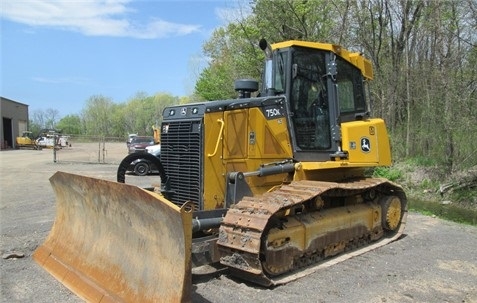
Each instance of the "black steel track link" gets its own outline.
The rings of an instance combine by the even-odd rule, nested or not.
[[[405,193],[400,186],[386,179],[378,178],[364,178],[342,183],[304,180],[291,182],[290,184],[282,185],[279,189],[252,197],[245,197],[229,209],[220,228],[218,243],[222,256],[221,263],[230,267],[232,274],[265,286],[284,284],[311,273],[319,269],[342,261],[384,245],[397,239],[402,233],[406,222],[407,212],[407,202]],[[374,243],[348,253],[344,253],[321,265],[321,258],[313,258],[319,265],[311,267],[300,273],[294,273],[293,270],[278,277],[268,277],[263,270],[260,258],[262,239],[267,232],[266,228],[273,215],[304,203],[319,196],[345,197],[355,195],[373,189],[385,195],[394,195],[398,197],[403,205],[401,224],[399,230],[390,236],[386,236]],[[310,262],[306,261],[308,267]]]

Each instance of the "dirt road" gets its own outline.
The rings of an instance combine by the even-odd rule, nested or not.
[[[193,302],[354,302],[477,302],[477,228],[453,223],[410,212],[404,237],[389,245],[331,267],[291,283],[271,289],[261,288],[230,277],[226,270],[213,274],[193,277]],[[97,145],[75,145],[70,149],[58,152],[57,163],[53,162],[53,150],[34,151],[30,150],[0,151],[0,213],[1,235],[0,249],[3,257],[0,261],[1,279],[0,302],[82,302],[37,265],[31,258],[33,252],[46,238],[54,220],[55,204],[53,193],[48,178],[58,170],[115,181],[117,165],[126,154],[125,143],[107,144],[102,153],[106,153],[105,164],[90,164],[78,162],[74,155],[81,153],[82,159],[90,158],[90,163],[98,160]],[[145,186],[155,181],[154,177],[130,177],[125,182]],[[24,254],[23,258],[6,258],[14,256],[12,252]]]

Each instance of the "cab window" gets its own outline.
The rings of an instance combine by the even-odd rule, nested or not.
[[[336,78],[337,82],[337,88],[340,110],[341,114],[357,112],[361,112],[366,110],[362,76],[360,70],[345,60],[338,57],[337,60],[337,67],[338,73]]]

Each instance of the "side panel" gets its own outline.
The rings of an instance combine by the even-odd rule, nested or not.
[[[245,172],[257,171],[260,167],[279,162],[292,158],[291,144],[287,126],[286,118],[281,116],[274,117],[270,116],[267,118],[264,114],[267,110],[260,107],[253,107],[249,108],[233,110],[224,112],[224,120],[226,121],[224,133],[224,156],[223,161],[227,172],[232,172],[236,171]],[[286,174],[277,174],[263,177],[252,176],[247,178],[247,182],[254,193],[263,193],[276,185],[281,184],[286,176]]]
[[[248,144],[247,140],[248,130],[248,115],[249,109],[240,109],[238,110],[228,111],[224,113],[225,124],[224,145],[223,155],[225,160],[232,159],[243,159],[248,158]]]
[[[237,159],[256,159],[261,163],[263,159],[270,159],[273,161],[293,158],[286,120],[283,116],[273,119],[267,119],[260,108],[250,108],[224,112],[225,127],[224,138],[224,160]],[[253,170],[258,169],[255,165],[253,168],[248,169]]]
[[[289,159],[293,158],[290,140],[290,135],[288,129],[287,122],[285,117],[279,117],[271,119],[267,119],[259,108],[251,108],[249,111],[249,150],[250,158],[267,159]]]
[[[356,121],[344,123],[341,124],[342,132],[342,149],[348,152],[349,156],[349,163],[353,163],[374,164],[378,166],[387,166],[391,165],[391,154],[388,136],[385,124],[382,119],[370,119],[368,120]]]
[[[226,182],[225,177],[226,173],[224,164],[223,163],[223,147],[222,149],[224,135],[225,123],[222,111],[215,112],[204,114],[204,149],[202,157],[203,157],[204,169],[204,177],[203,182],[204,186],[203,199],[204,210],[210,210],[225,207],[225,190]]]

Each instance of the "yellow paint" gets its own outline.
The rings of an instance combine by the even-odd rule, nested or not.
[[[373,76],[372,62],[361,55],[363,54],[357,52],[353,53],[337,45],[325,43],[312,42],[293,40],[290,41],[288,41],[272,44],[271,46],[273,50],[287,47],[298,46],[309,48],[331,51],[349,62],[355,66],[360,69],[363,75],[367,79],[372,80],[374,75]]]
[[[364,163],[368,163],[364,166],[374,165],[379,166],[389,166],[391,163],[391,154],[388,136],[384,120],[375,118],[361,121],[346,122],[341,124],[342,136],[342,149],[349,153],[349,164],[358,164],[362,167]],[[362,146],[362,140],[364,140],[369,138],[369,151],[363,151]]]
[[[381,208],[376,204],[358,204],[356,205],[329,209],[303,215],[292,216],[288,217],[286,223],[283,224],[283,228],[272,228],[267,238],[267,245],[277,249],[281,246],[291,246],[303,251],[307,250],[314,240],[336,231],[355,228],[359,226],[364,227],[367,231],[371,231],[380,225],[381,213]]]
[[[204,209],[213,209],[223,207],[225,201],[226,173],[236,171],[248,172],[257,170],[263,165],[293,158],[286,119],[284,117],[267,120],[260,108],[248,108],[228,111],[215,112],[206,114],[204,118],[205,148],[205,156],[203,157],[205,174],[204,179]],[[287,174],[279,174],[265,177],[248,177],[247,181],[252,191],[256,194],[266,192],[272,187],[282,183]],[[225,121],[223,128],[220,121]]]

